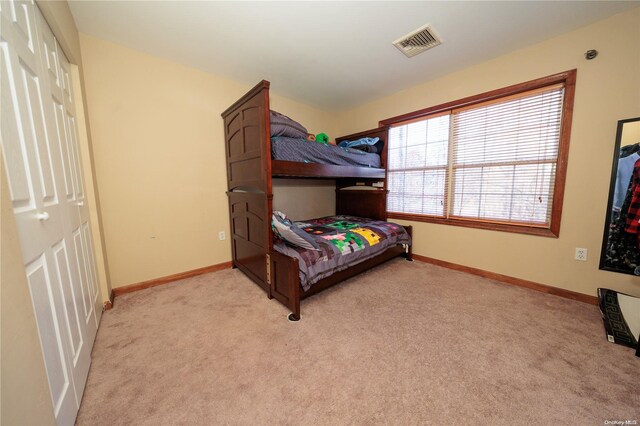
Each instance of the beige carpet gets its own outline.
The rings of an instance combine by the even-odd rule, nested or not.
[[[93,362],[78,419],[79,425],[182,424],[469,424],[601,425],[608,419],[640,419],[640,362],[632,350],[606,342],[597,307],[421,263],[397,259],[302,302],[302,320],[296,324],[286,321],[287,309],[267,296],[238,270],[226,270],[118,297],[113,310],[104,313],[93,352]]]

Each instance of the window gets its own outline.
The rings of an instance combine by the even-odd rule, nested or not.
[[[559,231],[576,71],[566,72],[383,121],[380,125],[390,125],[388,147],[388,191],[387,208],[390,217],[550,236],[557,236]]]

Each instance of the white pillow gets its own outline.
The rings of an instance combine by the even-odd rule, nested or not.
[[[320,247],[313,237],[308,234],[296,225],[283,213],[275,210],[272,215],[272,226],[273,232],[286,242],[299,247],[312,250],[320,250]]]

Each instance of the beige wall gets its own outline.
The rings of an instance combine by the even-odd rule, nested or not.
[[[574,68],[578,69],[575,105],[565,198],[560,238],[556,239],[434,224],[414,223],[415,249],[417,254],[593,295],[598,287],[607,287],[640,296],[640,281],[637,277],[598,270],[617,120],[640,116],[640,7],[636,9],[538,44],[343,112],[337,125],[341,134],[375,126],[379,120],[419,109]],[[589,250],[587,263],[573,260],[575,247],[585,247]],[[599,57],[591,61],[584,60],[584,51],[594,48],[600,51]]]
[[[624,123],[621,141],[621,147],[634,144],[640,142],[640,121]]]
[[[251,87],[82,34],[81,44],[96,174],[103,218],[104,234],[113,288],[231,260],[230,240],[218,241],[218,231],[225,231],[229,235],[228,205],[226,195],[226,167],[224,158],[223,123],[220,114]],[[322,131],[332,134],[332,115],[272,94],[270,107],[301,122],[313,133]],[[272,92],[277,91],[277,83],[273,83]]]
[[[0,151],[0,332],[0,425],[44,425],[55,424],[54,413],[35,318],[23,263],[21,248],[9,193],[2,155]]]
[[[312,180],[290,179],[273,179],[273,209],[284,212],[290,218],[296,221],[327,216],[335,214],[336,203],[335,180]]]

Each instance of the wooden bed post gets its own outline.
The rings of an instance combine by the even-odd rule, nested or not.
[[[301,288],[299,278],[299,268],[298,259],[284,255],[275,251],[271,251],[267,256],[269,263],[269,272],[268,277],[271,290],[271,295],[291,310],[289,320],[296,321],[300,320],[300,310]]]
[[[413,227],[410,225],[405,225],[407,226],[403,226],[411,239],[411,244],[409,244],[408,248],[404,256],[405,257],[407,261],[413,261],[412,255],[413,239]]]

